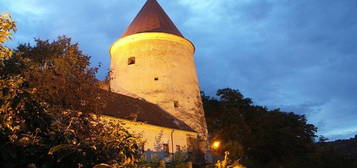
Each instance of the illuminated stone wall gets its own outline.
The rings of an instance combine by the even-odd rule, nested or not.
[[[141,136],[144,143],[144,150],[146,151],[159,152],[163,152],[163,144],[167,144],[169,148],[169,152],[172,153],[179,152],[177,151],[178,145],[182,152],[187,152],[187,147],[189,146],[189,142],[190,138],[197,138],[197,133],[188,131],[181,130],[162,127],[148,124],[141,122],[135,122],[127,120],[120,119],[107,116],[104,116],[103,120],[109,121],[115,123],[119,123],[132,134]]]
[[[170,113],[177,118],[183,121],[197,132],[202,139],[207,142],[207,130],[202,105],[199,86],[195,66],[193,54],[194,54],[194,47],[191,42],[181,37],[175,35],[164,33],[139,33],[122,38],[113,44],[110,51],[111,57],[111,77],[110,86],[112,91],[123,94],[131,93],[148,101],[158,105],[162,108]]]

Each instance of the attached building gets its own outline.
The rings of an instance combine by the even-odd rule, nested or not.
[[[110,84],[108,86],[112,92],[116,94],[116,98],[109,103],[105,112],[109,119],[121,121],[125,121],[127,128],[134,133],[141,134],[146,143],[142,146],[147,153],[154,152],[161,152],[174,153],[180,151],[194,154],[196,160],[204,159],[198,153],[204,154],[208,153],[207,128],[202,105],[198,80],[195,67],[194,58],[195,47],[192,43],[184,37],[161,7],[156,0],[148,0],[124,33],[110,48],[111,62]]]

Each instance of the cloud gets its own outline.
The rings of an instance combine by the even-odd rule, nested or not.
[[[353,1],[309,1],[305,0],[299,1],[227,1],[191,1],[181,0],[180,4],[191,9],[192,13],[185,26],[196,32],[191,37],[198,40],[198,68],[202,88],[212,95],[216,89],[226,87],[238,88],[246,95],[253,98],[257,104],[266,105],[272,107],[281,107],[283,110],[306,114],[311,122],[319,126],[320,132],[330,136],[334,136],[331,132],[341,132],[347,133],[344,129],[353,130],[357,119],[351,118],[357,109],[353,104],[357,97],[356,55],[357,54],[356,41],[353,35],[357,33],[357,23],[356,19],[357,11],[353,9],[357,3]]]
[[[252,97],[256,104],[272,107],[280,107],[284,110],[306,115],[310,121],[319,127],[319,134],[324,134],[333,138],[350,136],[356,129],[357,118],[356,114],[357,86],[357,51],[355,34],[357,34],[357,9],[357,1],[315,0],[301,0],[297,1],[285,0],[189,0],[168,1],[158,0],[186,37],[196,45],[196,64],[202,90],[213,96],[218,88],[230,87],[238,89],[248,97]],[[88,1],[80,0],[76,1],[44,0],[2,0],[6,5],[0,7],[0,11],[8,11],[14,15],[14,19],[18,22],[18,31],[15,36],[15,41],[10,44],[15,47],[18,42],[29,42],[34,37],[55,39],[59,35],[65,34],[73,38],[88,55],[92,56],[92,64],[96,65],[101,61],[104,65],[98,76],[103,79],[109,66],[108,47],[118,38],[146,0],[135,1],[127,0]]]
[[[13,12],[19,15],[27,15],[31,17],[40,17],[46,15],[49,11],[49,10],[40,6],[39,1],[33,0],[21,1],[8,1],[7,3],[3,3],[8,5],[8,10]]]
[[[92,65],[95,66],[102,62],[103,66],[98,74],[99,78],[104,78],[109,67],[110,59],[108,53],[109,47],[111,43],[118,39],[135,14],[142,4],[140,1],[131,3],[108,0],[104,2],[100,1],[71,1],[53,0],[49,1],[43,0],[18,0],[20,1],[5,0],[5,6],[0,7],[0,11],[6,11],[10,12],[17,23],[18,30],[15,35],[14,41],[10,42],[10,46],[14,47],[21,43],[33,42],[33,38],[48,39],[54,40],[61,35],[65,35],[71,37],[74,42],[79,42],[81,49],[85,51],[88,55],[92,56]]]

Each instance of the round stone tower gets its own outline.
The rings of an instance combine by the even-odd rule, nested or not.
[[[163,109],[175,117],[183,121],[198,133],[202,141],[207,143],[207,129],[200,94],[200,90],[195,67],[194,59],[193,55],[195,51],[194,45],[182,35],[171,20],[160,6],[155,0],[147,0],[147,2],[119,40],[112,45],[110,50],[111,60],[111,74],[110,89],[114,92],[140,97],[150,102],[157,104]],[[204,142],[202,146],[208,146]],[[204,151],[207,147],[201,147]]]

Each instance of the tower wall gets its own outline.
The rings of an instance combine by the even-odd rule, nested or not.
[[[195,49],[192,43],[184,38],[175,35],[164,33],[152,33],[141,33],[128,36],[120,39],[113,44],[110,50],[111,60],[111,77],[110,86],[112,91],[120,93],[131,93],[143,98],[147,101],[157,104],[162,108],[184,122],[195,130],[203,140],[207,141],[207,131],[201,99],[199,86],[195,66],[193,54]]]

